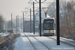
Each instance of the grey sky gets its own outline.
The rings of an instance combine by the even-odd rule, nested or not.
[[[11,18],[11,12],[13,16],[13,20],[17,15],[22,16],[22,12],[20,11],[25,11],[25,7],[31,7],[29,6],[28,5],[28,1],[30,0],[0,0],[0,14],[2,14],[5,20],[10,20]],[[49,1],[54,1],[52,0],[46,0]]]
[[[6,20],[10,19],[11,13],[13,14],[13,18],[15,18],[16,15],[21,15],[22,16],[21,10],[22,11],[26,10],[25,9],[26,6],[27,8],[27,4],[28,0],[0,0],[0,12],[4,17],[5,19],[6,17]]]
[[[25,10],[25,7],[28,7],[28,1],[30,0],[0,0],[0,14],[2,14],[5,20],[10,20],[11,18],[11,12],[13,16],[13,20],[16,16],[17,15],[22,16],[22,12],[20,12]],[[40,0],[38,0],[38,1],[39,1]]]

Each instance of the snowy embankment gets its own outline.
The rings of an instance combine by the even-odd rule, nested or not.
[[[0,50],[14,50],[14,46],[13,45],[15,42],[17,37],[21,35],[19,34],[12,34],[14,33],[10,34],[5,34],[5,35],[1,33],[0,40]]]
[[[9,35],[9,33],[0,33],[0,37],[4,37]]]

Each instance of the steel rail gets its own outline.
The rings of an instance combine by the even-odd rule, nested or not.
[[[43,43],[32,35],[28,34],[31,36],[43,45],[49,50],[51,49],[48,47]]]
[[[34,49],[35,50],[36,50],[36,49],[31,41],[25,33],[24,34],[27,38],[31,44]]]
[[[64,43],[71,46],[75,47],[75,45],[73,45],[71,44],[60,40],[60,42]],[[56,39],[48,37],[50,39],[54,39],[52,40],[56,41]]]

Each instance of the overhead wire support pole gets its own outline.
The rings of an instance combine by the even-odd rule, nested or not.
[[[16,34],[17,32],[17,15],[16,17]]]
[[[25,31],[24,28],[24,11],[23,14],[23,33]]]
[[[21,33],[22,31],[22,17],[21,19]]]
[[[12,12],[11,14],[11,30],[12,28]]]
[[[34,8],[34,1],[33,3],[33,32],[35,35],[35,19]]]
[[[18,17],[18,31],[19,29],[19,15]]]
[[[59,0],[56,0],[56,20],[57,26],[56,24],[57,29],[56,27],[57,39],[57,45],[60,45],[60,28],[59,17]]]
[[[41,0],[39,0],[39,17],[40,22],[39,25],[40,23],[39,27],[39,32],[41,37]]]
[[[30,9],[30,34],[31,32],[31,7]]]

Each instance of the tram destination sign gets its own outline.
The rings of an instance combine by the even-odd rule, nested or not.
[[[45,23],[52,23],[54,21],[45,21]]]

